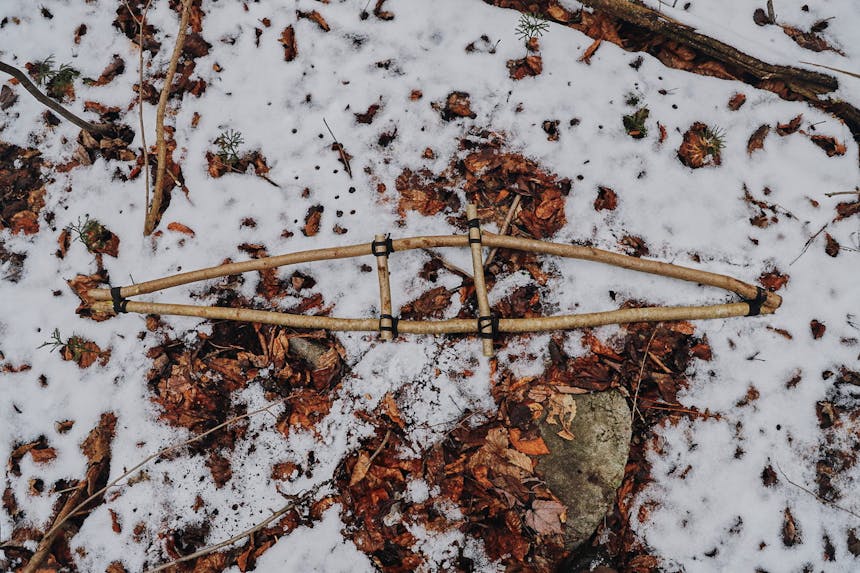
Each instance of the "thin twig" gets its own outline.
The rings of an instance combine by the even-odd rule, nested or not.
[[[322,487],[331,483],[331,478],[317,485],[300,495],[291,496],[290,502],[267,518],[261,522],[235,535],[228,539],[204,548],[191,554],[181,557],[170,562],[151,569],[146,570],[145,573],[156,573],[170,568],[180,563],[189,561],[212,553],[222,548],[248,537],[261,530],[277,519],[302,503],[304,503],[313,498]]]
[[[387,443],[391,433],[391,431],[386,429],[386,433],[382,441],[379,446],[369,458],[368,467],[371,464],[384,448]]]
[[[833,71],[842,73],[853,77],[860,78],[860,74],[829,66],[820,64],[813,63],[811,62],[801,61],[798,63],[809,65],[826,69]]]
[[[156,116],[157,162],[156,180],[151,205],[148,205],[144,228],[144,235],[148,236],[153,232],[160,219],[160,212],[163,201],[165,178],[167,167],[167,147],[164,132],[164,121],[167,103],[183,46],[187,28],[192,0],[184,0],[182,13],[175,45],[161,92]]]
[[[77,116],[46,95],[42,93],[32,81],[20,70],[10,65],[0,61],[0,71],[7,73],[16,79],[24,88],[27,91],[41,103],[57,113],[78,127],[84,130],[96,133],[107,133],[112,128],[107,125],[95,125]]]
[[[769,19],[771,24],[776,24],[776,16],[773,4],[773,0],[767,0],[767,10]]]
[[[147,1],[141,13],[141,19],[137,19],[127,1],[123,0],[128,11],[131,16],[139,26],[139,81],[138,100],[139,122],[144,160],[145,192],[145,205],[148,209],[150,202],[150,176],[149,155],[145,132],[143,91],[144,87],[144,58],[143,54],[144,34],[146,19],[151,0]]]
[[[825,504],[845,512],[859,519],[860,519],[860,514],[826,499],[807,488],[791,480],[785,473],[778,462],[775,462],[780,472],[788,483],[798,488],[814,497],[819,501]]]
[[[807,240],[798,256],[789,264],[789,266],[793,265],[797,260],[802,257],[809,248],[816,238],[828,227],[829,223],[827,223]]]
[[[77,505],[62,519],[53,526],[45,535],[46,537],[52,534],[61,527],[66,520],[85,506],[90,502],[98,497],[127,477],[133,474],[149,462],[161,456],[187,445],[200,440],[209,435],[227,426],[249,417],[265,411],[269,411],[272,407],[282,403],[291,398],[289,397],[276,401],[256,410],[240,415],[234,417],[206,431],[180,443],[165,448],[147,457],[132,468],[110,482],[102,488],[94,493]]]
[[[833,192],[829,193],[825,193],[825,197],[830,197],[844,195],[860,195],[860,189],[858,189],[851,191]]]
[[[322,119],[328,131],[332,137],[340,155],[343,164],[346,172],[347,172],[351,180],[352,178],[352,173],[350,164],[348,159],[343,148],[343,144],[340,144],[327,122],[325,118]]]
[[[504,236],[508,231],[512,221],[518,211],[521,201],[521,195],[516,193],[514,200],[511,205],[501,228],[499,234]],[[484,263],[484,268],[487,268],[491,263],[495,257],[499,249],[496,247],[491,250]]]
[[[661,323],[658,323],[653,330],[650,338],[648,342],[641,362],[640,369],[637,379],[634,396],[632,401],[633,409],[631,413],[631,422],[635,421],[635,415],[638,413],[642,421],[645,421],[643,416],[639,410],[637,405],[643,374],[644,374],[645,364],[650,353],[650,348],[657,332],[660,327]]]
[[[433,258],[438,259],[442,266],[446,269],[456,274],[458,274],[470,280],[473,280],[473,275],[460,267],[455,265],[431,250],[425,248],[421,250],[428,254]]]

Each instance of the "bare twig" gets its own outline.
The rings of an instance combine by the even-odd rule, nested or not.
[[[344,166],[345,170],[348,174],[351,180],[352,178],[352,172],[348,157],[346,155],[343,146],[337,139],[327,122],[325,118],[322,119],[328,131],[332,137],[340,155],[340,157]]]
[[[432,257],[439,260],[443,267],[448,270],[456,274],[458,274],[470,280],[473,280],[473,275],[464,269],[451,263],[436,253],[429,249],[421,249]]]
[[[634,396],[632,402],[633,408],[631,414],[631,422],[635,420],[635,416],[637,412],[644,423],[644,418],[638,408],[638,398],[640,390],[642,378],[644,373],[645,365],[650,353],[650,348],[655,336],[661,325],[659,322],[655,327],[646,346],[641,363],[639,373],[637,378]]]
[[[167,147],[164,134],[164,121],[167,103],[174,77],[182,50],[189,18],[192,0],[183,0],[183,8],[178,32],[173,52],[161,92],[156,116],[157,162],[156,180],[151,205],[148,205],[144,228],[144,235],[148,236],[153,232],[160,219],[160,212],[163,201],[165,178],[167,167]]]
[[[391,431],[386,429],[386,433],[382,441],[379,446],[369,458],[368,467],[381,452],[384,448],[387,443],[391,433]]]
[[[20,70],[10,65],[0,61],[0,71],[7,73],[16,79],[24,88],[27,91],[41,103],[57,113],[78,127],[84,130],[96,133],[107,133],[111,128],[107,125],[95,125],[77,116],[46,95],[42,93],[32,81]]]
[[[209,435],[229,425],[262,412],[268,411],[273,407],[286,401],[289,397],[268,404],[261,408],[232,418],[206,431],[180,443],[162,449],[152,454],[118,477],[85,499],[74,507],[45,534],[46,538],[56,532],[72,514],[76,513],[90,502],[98,497],[127,477],[133,474],[149,462],[161,456],[172,452],[180,448],[200,440]]]
[[[222,548],[248,537],[261,530],[280,517],[301,504],[311,500],[322,487],[330,484],[332,480],[330,479],[317,485],[300,495],[290,496],[290,502],[259,523],[233,536],[228,539],[204,548],[188,555],[181,557],[170,562],[148,570],[144,573],[156,573],[170,568],[180,563],[189,561],[212,553]]]
[[[824,498],[813,491],[791,480],[785,473],[778,462],[775,462],[780,472],[788,483],[798,488],[814,497],[820,502],[847,513],[859,519],[860,519],[860,514]]]
[[[507,234],[511,224],[520,206],[521,200],[521,195],[517,193],[509,209],[499,233],[501,235]],[[486,259],[483,266],[486,268],[491,264],[497,253],[499,247],[496,247],[491,250]]]
[[[145,135],[143,90],[144,80],[144,58],[143,54],[144,34],[146,19],[151,0],[147,0],[146,4],[142,10],[140,20],[136,17],[126,0],[122,0],[131,16],[139,26],[139,81],[138,100],[139,122],[144,160],[145,194],[145,205],[148,207],[150,203],[150,177],[149,154]]]
[[[819,235],[828,227],[829,223],[827,223],[807,240],[798,256],[789,264],[789,266],[793,265],[804,254]]]
[[[833,192],[829,193],[825,193],[825,197],[829,197],[845,195],[860,195],[860,188],[851,191]]]
[[[845,74],[853,77],[860,78],[860,74],[829,66],[805,61],[801,61],[798,63],[814,66]]]
[[[776,16],[773,4],[773,0],[767,0],[767,10],[769,19],[772,24],[776,24]]]

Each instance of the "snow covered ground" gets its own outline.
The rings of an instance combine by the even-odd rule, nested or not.
[[[46,202],[35,236],[0,231],[5,249],[27,255],[20,281],[0,280],[0,362],[32,368],[0,374],[0,459],[7,460],[15,447],[44,435],[57,457],[43,464],[23,456],[19,476],[7,471],[3,487],[13,492],[30,528],[46,529],[59,493],[32,494],[31,480],[79,479],[87,467],[79,445],[106,411],[118,417],[110,476],[190,434],[160,422],[144,377],[152,364],[145,351],[163,341],[135,314],[95,323],[74,314],[79,301],[64,281],[97,270],[92,255],[77,241],[62,259],[55,256],[59,232],[85,215],[98,219],[121,238],[119,257],[103,259],[115,285],[247,258],[239,244],[260,243],[272,254],[371,241],[375,233],[410,236],[461,232],[444,216],[398,215],[395,181],[404,169],[441,171],[458,153],[459,140],[475,128],[503,133],[507,146],[574,184],[565,204],[567,223],[552,239],[620,251],[625,234],[643,238],[653,258],[736,276],[749,283],[773,268],[788,276],[782,307],[773,316],[696,323],[713,350],[713,361],[696,363],[680,403],[721,414],[719,419],[687,420],[659,430],[659,448],[651,454],[653,483],[637,500],[636,532],[669,571],[852,571],[860,568],[856,495],[860,471],[852,466],[833,477],[842,511],[791,483],[816,491],[816,472],[829,436],[842,448],[857,447],[857,409],[824,431],[815,404],[835,401],[842,369],[857,370],[860,350],[860,220],[856,215],[834,223],[835,208],[858,183],[858,150],[847,127],[830,115],[742,84],[669,69],[647,54],[638,69],[628,65],[639,56],[605,42],[587,65],[576,61],[592,39],[553,23],[540,41],[543,73],[514,82],[505,64],[526,54],[514,31],[520,14],[475,1],[387,2],[395,19],[359,18],[364,0],[272,2],[203,2],[202,35],[213,48],[197,61],[196,74],[209,84],[200,98],[187,94],[172,119],[188,197],[176,190],[156,238],[143,237],[143,180],[123,181],[133,163],[100,160],[64,173],[48,167]],[[86,519],[71,548],[79,571],[102,571],[117,559],[134,572],[168,560],[158,533],[204,520],[191,509],[200,494],[208,510],[208,545],[256,524],[291,495],[330,479],[337,464],[372,431],[355,413],[374,408],[387,392],[408,388],[400,403],[412,442],[426,446],[441,437],[465,409],[491,415],[490,366],[473,338],[446,345],[432,337],[408,336],[393,344],[369,335],[342,335],[351,372],[317,432],[295,432],[284,438],[269,415],[252,417],[247,435],[235,449],[229,486],[216,489],[202,456],[178,456],[147,467],[148,479],[119,487]],[[75,84],[77,98],[67,106],[82,115],[84,100],[121,107],[122,121],[137,129],[137,48],[112,25],[119,3],[105,0],[48,1],[49,19],[30,0],[5,0],[0,7],[0,59],[18,67],[49,56],[80,69],[83,77],[97,77],[115,53],[126,61],[125,71],[105,87]],[[777,5],[777,13],[798,25],[834,16],[827,33],[848,55],[805,53],[778,29],[757,29],[743,7],[714,9],[700,0],[687,11],[664,11],[742,49],[756,49],[767,32],[764,58],[793,65],[799,58],[857,71],[860,57],[851,43],[860,15],[852,2],[811,3],[809,14]],[[731,301],[724,292],[587,263],[559,260],[543,297],[544,308],[583,312],[618,308],[613,295],[665,305]],[[371,561],[343,537],[336,505],[318,522],[282,538],[257,561],[257,570],[373,571]],[[18,102],[0,114],[0,141],[38,149],[53,166],[68,162],[77,148],[78,129],[66,122],[46,129],[41,105],[17,86]],[[367,258],[301,265],[335,316],[366,317],[379,313],[376,277],[359,270]],[[263,152],[279,189],[252,175],[209,176],[205,154],[225,129],[241,131],[245,149]],[[697,121],[725,131],[721,166],[690,169],[676,157],[684,132]],[[80,335],[111,351],[109,362],[84,369],[41,347],[56,327],[65,336]],[[434,286],[418,274],[429,255],[416,251],[392,256],[392,290],[398,306]],[[845,155],[830,157],[800,132],[782,137],[772,130],[762,149],[747,153],[747,141],[759,125],[785,123],[801,113],[803,131],[834,137],[848,147]],[[523,336],[521,352],[501,352],[499,364],[523,376],[542,370],[549,335]],[[165,1],[155,1],[148,15],[163,45],[145,73],[166,69],[178,20]],[[647,138],[631,139],[622,125],[631,92],[650,112]],[[435,107],[453,91],[468,92],[475,117],[445,121]],[[420,535],[429,568],[445,569],[451,532]],[[313,451],[314,470],[287,483],[270,480],[273,459],[306,462]],[[171,336],[189,339],[212,326],[198,319],[163,317]],[[779,221],[762,228],[749,223],[759,211],[745,200],[745,189],[756,199],[779,206]],[[232,398],[252,410],[266,404],[262,389],[253,385]],[[342,169],[323,118],[351,156],[352,180]],[[143,298],[188,303],[198,284]],[[617,210],[595,210],[598,185],[617,192]],[[826,254],[823,233],[804,251],[806,241],[828,222],[827,233],[842,247],[835,257]],[[318,235],[301,233],[309,208],[324,206]],[[279,36],[291,24],[299,55],[287,63]],[[0,543],[19,525],[6,508],[0,511]],[[853,81],[841,76],[842,97],[860,106]],[[154,143],[155,105],[144,104],[148,141]],[[466,249],[443,253],[456,266],[471,268]],[[476,563],[486,562],[481,543],[461,538]],[[296,15],[298,10],[322,13],[331,31]],[[559,139],[551,142],[541,126],[545,120],[559,120]],[[381,107],[370,125],[355,121],[373,103]],[[747,95],[746,105],[733,112],[726,104],[737,92]],[[787,510],[796,524],[796,538],[786,543]],[[176,221],[194,230],[194,237],[165,229]],[[813,318],[827,327],[820,339],[809,328]],[[242,294],[255,297],[255,278],[248,277]],[[82,22],[90,29],[77,45],[72,38]],[[380,146],[380,134],[397,130],[391,144]],[[776,471],[775,484],[762,483],[766,467]],[[460,279],[446,274],[441,284],[453,289]],[[72,429],[61,433],[56,422],[74,419]],[[579,347],[579,333],[572,332],[568,344]],[[144,542],[133,526],[145,522]],[[124,527],[114,534],[112,513]],[[487,49],[464,50],[473,41]],[[139,132],[130,149],[142,146]]]

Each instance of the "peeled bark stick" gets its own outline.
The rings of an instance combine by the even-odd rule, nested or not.
[[[173,287],[210,279],[290,265],[317,261],[349,258],[371,254],[372,250],[370,242],[354,245],[310,250],[216,266],[169,276],[121,288],[120,295],[124,298],[151,293]],[[392,240],[393,249],[397,251],[438,247],[460,247],[468,245],[468,238],[461,235],[418,237]],[[91,289],[87,294],[94,300],[111,300],[110,289]]]
[[[500,319],[498,323],[498,331],[504,333],[520,333],[563,330],[625,323],[713,319],[748,316],[750,306],[745,302],[701,306],[657,307],[632,308],[601,312],[547,317]],[[379,320],[374,318],[363,319],[300,315],[248,309],[128,301],[126,311],[142,314],[185,316],[222,320],[232,320],[307,329],[360,332],[378,332]],[[475,319],[448,319],[436,321],[418,321],[402,320],[398,322],[398,332],[410,334],[475,334]],[[109,313],[114,309],[111,302],[101,301],[93,304],[93,311]],[[776,309],[769,307],[761,307],[761,315],[773,314]]]
[[[337,331],[379,332],[379,322],[378,318],[356,319],[294,314],[238,308],[127,301],[125,311],[143,314],[151,314],[195,317],[218,320],[229,320],[267,324],[303,329],[321,329]],[[101,301],[93,304],[93,310],[105,313],[113,312],[112,302]]]
[[[516,237],[502,236],[484,232],[481,239],[485,246],[512,249],[591,261],[725,289],[735,293],[746,299],[753,299],[758,293],[757,287],[728,276],[671,264],[619,254],[591,247],[547,242]],[[205,280],[247,272],[315,261],[339,259],[371,254],[371,243],[312,250],[228,264],[174,275],[121,288],[120,294],[122,298],[151,293],[168,288]],[[441,247],[462,247],[468,245],[468,237],[460,235],[417,237],[391,240],[395,251]],[[97,301],[108,301],[112,299],[109,289],[93,289],[87,292],[89,297]],[[774,310],[780,306],[782,299],[778,294],[768,292],[762,309],[767,308]]]
[[[373,249],[379,249],[379,253],[375,253],[377,260],[377,265],[380,294],[380,303],[381,315],[379,325],[381,332],[381,338],[384,340],[393,340],[393,334],[394,328],[392,314],[392,307],[389,277],[387,240],[389,238],[385,235],[376,235]],[[383,330],[387,328],[391,330]]]
[[[501,236],[486,232],[483,236],[483,245],[559,256],[569,258],[598,262],[632,270],[668,277],[720,288],[733,292],[746,299],[753,299],[757,295],[758,287],[728,276],[672,264],[619,254],[592,247],[554,243],[516,237]],[[775,293],[767,292],[763,306],[774,310],[781,305],[782,298]]]
[[[41,92],[35,84],[20,70],[10,65],[0,61],[0,71],[7,73],[16,79],[22,86],[28,92],[41,103],[81,129],[95,133],[107,133],[111,128],[107,125],[95,125],[77,116],[46,95]]]
[[[467,206],[466,213],[469,224],[468,231],[474,271],[474,282],[479,311],[478,326],[478,333],[482,339],[484,356],[490,357],[494,356],[493,345],[493,323],[485,324],[484,320],[492,318],[488,299],[486,283],[484,275],[481,234],[476,205],[470,202]]]
[[[164,182],[167,166],[167,147],[164,135],[164,120],[166,108],[178,62],[183,46],[189,19],[192,0],[184,0],[182,13],[175,45],[162,88],[156,114],[157,165],[155,186],[153,191],[152,204],[147,206],[148,210],[146,214],[144,229],[144,235],[148,236],[152,233],[160,220],[160,213],[164,191]]]

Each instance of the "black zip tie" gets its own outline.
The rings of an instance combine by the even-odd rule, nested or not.
[[[471,244],[476,243],[480,244],[482,242],[481,235],[480,222],[478,218],[472,218],[467,221],[467,225],[469,229],[474,228],[478,229],[478,237],[476,238],[469,236],[469,243]]]
[[[385,239],[381,241],[374,240],[371,244],[372,254],[378,257],[383,256],[387,256],[394,251],[392,239],[391,240],[390,235],[386,235]]]
[[[767,299],[767,292],[761,287],[756,287],[757,291],[756,296],[752,299],[742,299],[749,305],[749,310],[746,316],[755,316],[760,315],[762,306]]]
[[[128,313],[127,309],[128,299],[122,298],[120,292],[122,287],[112,287],[110,291],[113,304],[113,309],[115,313]]]
[[[391,332],[393,337],[396,338],[398,335],[398,326],[399,318],[395,317],[390,314],[381,314],[380,317],[379,329],[381,332],[384,331]],[[383,320],[387,319],[391,321],[391,326],[383,325]]]
[[[481,316],[477,318],[478,326],[478,336],[483,339],[488,339],[492,340],[498,337],[498,332],[499,318],[493,314],[489,316]],[[489,332],[485,331],[489,327]]]

